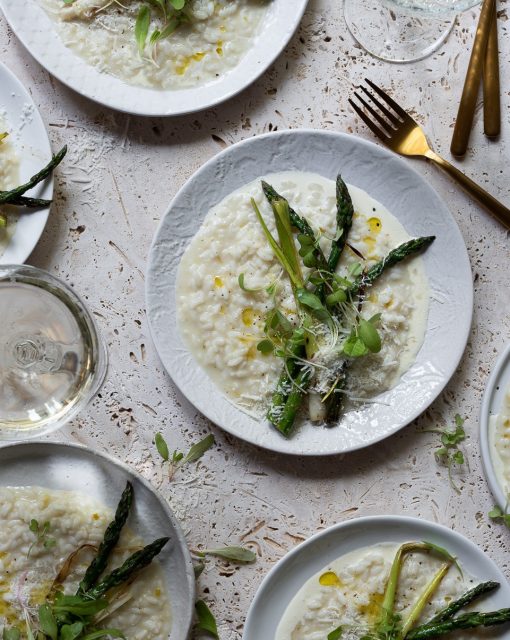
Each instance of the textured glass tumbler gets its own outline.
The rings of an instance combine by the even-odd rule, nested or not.
[[[398,63],[413,62],[424,58],[435,52],[446,39],[453,28],[456,14],[478,4],[481,0],[344,0],[344,15],[349,30],[353,36],[365,50],[374,56],[386,61]]]

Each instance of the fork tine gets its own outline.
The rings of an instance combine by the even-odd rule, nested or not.
[[[409,114],[388,95],[381,89],[371,81],[367,78],[364,79],[369,85],[384,101],[400,116],[405,120],[410,118]]]
[[[382,141],[387,142],[388,140],[388,136],[383,130],[376,126],[373,122],[363,111],[359,106],[350,99],[348,101],[354,110],[358,115],[377,137],[379,137]]]
[[[383,127],[384,127],[389,136],[393,128],[391,123],[386,120],[367,102],[355,91],[354,95],[362,104],[365,108],[379,123]],[[399,123],[401,121],[396,121]]]
[[[393,124],[398,127],[401,123],[401,120],[393,113],[386,108],[380,101],[376,99],[376,97],[363,86],[360,86],[361,89],[377,107],[390,121]]]

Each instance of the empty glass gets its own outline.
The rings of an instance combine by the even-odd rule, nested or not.
[[[391,62],[409,62],[422,59],[434,52],[446,39],[453,27],[456,14],[478,4],[481,0],[344,0],[344,12],[347,25],[351,33],[364,49],[376,57]]]

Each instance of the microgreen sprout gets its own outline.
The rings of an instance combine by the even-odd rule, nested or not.
[[[164,463],[168,463],[169,469],[169,479],[172,479],[176,471],[184,464],[194,462],[201,458],[214,444],[215,440],[213,434],[209,434],[201,440],[193,445],[191,447],[187,454],[174,450],[171,455],[167,442],[159,431],[155,436],[155,444],[158,452]]]
[[[459,444],[466,439],[466,434],[463,426],[465,421],[459,414],[456,414],[454,419],[455,421],[455,429],[451,430],[431,429],[425,431],[440,434],[441,446],[434,451],[434,455],[437,461],[447,467],[449,480],[451,485],[457,493],[460,493],[460,488],[454,483],[452,471],[454,466],[462,466],[465,462],[464,452],[459,448]]]
[[[33,548],[36,544],[40,544],[46,549],[50,549],[56,545],[56,539],[48,535],[51,530],[51,526],[49,520],[41,524],[35,519],[31,519],[29,525],[29,529],[36,537],[30,546],[27,554],[27,558],[29,557]]]
[[[489,518],[495,522],[505,524],[510,529],[510,515],[508,512],[508,504],[503,511],[497,504],[488,513]]]

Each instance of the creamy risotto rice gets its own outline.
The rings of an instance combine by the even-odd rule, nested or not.
[[[375,624],[380,617],[382,600],[392,561],[400,544],[384,543],[360,549],[340,557],[306,582],[289,604],[278,627],[274,640],[325,640],[329,633],[340,626],[344,627],[343,640],[359,640],[371,625]],[[395,613],[405,616],[443,562],[428,553],[414,553],[406,556],[400,577]],[[422,623],[429,619],[432,615],[472,587],[474,582],[465,572],[461,573],[452,565],[436,592],[426,606],[418,622]],[[466,640],[475,636],[466,633],[455,635],[456,640]]]
[[[155,8],[151,8],[151,24],[145,48],[141,56],[133,33],[138,12],[143,3],[136,0],[77,0],[71,4],[66,4],[61,0],[38,0],[55,22],[57,30],[64,44],[97,69],[117,77],[130,84],[159,89],[180,89],[199,86],[216,80],[238,65],[245,53],[254,45],[254,41],[261,28],[271,0],[191,0],[186,7],[190,21],[182,25],[168,37],[160,39],[154,47],[150,45],[150,38],[155,29],[163,31],[165,24]]]
[[[81,545],[88,543],[96,546],[101,542],[105,528],[113,517],[113,511],[85,495],[73,492],[51,490],[39,487],[0,487],[0,633],[3,626],[16,626],[24,620],[24,611],[33,612],[42,604],[64,560]],[[156,562],[143,570],[129,588],[132,598],[108,617],[101,626],[121,629],[129,640],[165,640],[169,635],[171,627],[171,611],[161,570]],[[113,566],[119,566],[131,553],[144,546],[144,541],[128,530],[124,530],[111,560]],[[79,554],[64,585],[66,593],[74,593],[91,559],[90,550]],[[35,537],[28,527],[32,518],[41,523],[50,522],[49,536],[56,544],[47,548],[39,542],[33,545]]]
[[[0,190],[8,190],[17,186],[19,182],[19,159],[10,135],[0,141]],[[0,227],[0,256],[4,253],[5,249],[13,235],[15,229],[18,216],[13,206],[4,205],[0,207],[0,213],[7,216],[7,227]],[[9,132],[8,124],[0,116],[0,133]]]
[[[278,280],[277,303],[290,320],[295,320],[295,305],[289,281],[281,275],[281,270],[254,214],[249,198],[255,199],[271,231],[275,233],[274,219],[258,179],[228,196],[208,213],[200,229],[184,253],[177,276],[177,301],[179,328],[183,339],[198,362],[222,390],[236,405],[258,416],[263,416],[282,367],[282,360],[272,355],[263,355],[256,346],[264,337],[265,314],[272,308],[273,302],[263,288]],[[374,396],[392,387],[413,361],[423,341],[427,318],[429,292],[422,258],[415,257],[388,271],[369,291],[363,313],[367,318],[381,311],[382,350],[353,363],[349,376],[352,395],[361,398]],[[314,174],[287,172],[265,177],[312,226],[321,237],[321,246],[327,256],[335,228],[335,182]],[[381,205],[360,189],[349,187],[356,212],[348,241],[360,251],[370,266],[409,237],[400,223]],[[348,265],[360,259],[346,247],[338,271],[345,274]],[[242,272],[248,288],[263,289],[252,294],[242,290],[237,280]]]

